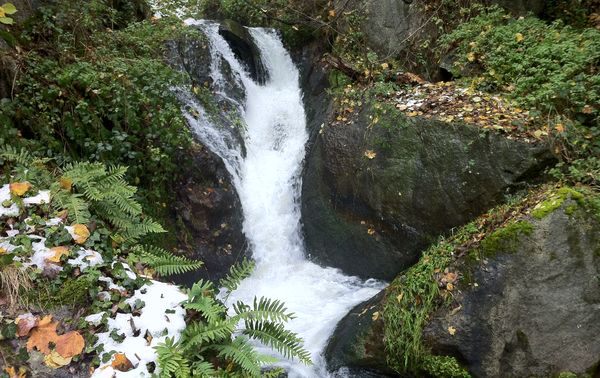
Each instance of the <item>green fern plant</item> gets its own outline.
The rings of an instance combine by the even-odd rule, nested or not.
[[[156,273],[161,276],[166,276],[184,273],[199,269],[204,264],[200,261],[192,260],[184,256],[175,255],[161,248],[148,245],[137,245],[132,248],[131,253],[138,258],[139,261],[155,270]]]
[[[128,184],[125,179],[126,167],[116,166],[107,167],[100,163],[81,162],[67,165],[62,172],[62,185],[56,184],[53,187],[54,204],[56,209],[66,209],[70,220],[79,223],[87,223],[90,219],[89,213],[94,213],[102,220],[111,224],[114,228],[113,240],[119,243],[126,242],[135,242],[147,234],[166,232],[161,225],[149,218],[144,216],[141,206],[135,199],[136,188]]]
[[[285,323],[294,318],[294,314],[289,312],[281,301],[264,298],[255,298],[251,305],[239,301],[233,305],[233,313],[228,312],[227,306],[217,298],[217,290],[211,282],[200,280],[188,290],[188,300],[182,305],[188,310],[189,322],[180,339],[176,342],[169,340],[157,348],[161,378],[186,378],[190,367],[192,376],[205,377],[273,377],[280,373],[280,369],[266,370],[262,367],[274,364],[277,359],[257,353],[250,340],[256,340],[278,352],[286,358],[292,359],[296,358],[303,363],[311,364],[310,354],[302,346],[303,340],[296,334],[285,328]],[[253,263],[246,260],[238,266],[232,268],[229,275],[220,282],[224,287],[226,297],[233,290],[238,287],[241,280],[249,275],[252,269]]]

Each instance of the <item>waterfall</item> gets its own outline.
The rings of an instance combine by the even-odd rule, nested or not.
[[[325,363],[321,354],[338,321],[355,305],[371,297],[383,288],[382,284],[374,280],[362,281],[355,277],[346,276],[336,269],[319,266],[307,260],[301,233],[300,209],[301,170],[308,137],[298,71],[276,33],[270,30],[256,28],[248,29],[258,48],[270,78],[262,86],[252,80],[218,31],[218,23],[186,21],[203,29],[209,40],[212,58],[211,75],[216,92],[225,97],[225,79],[221,72],[221,64],[228,64],[246,95],[244,104],[239,104],[238,110],[244,125],[242,131],[245,151],[237,144],[231,130],[215,124],[193,96],[183,96],[188,122],[202,142],[222,159],[233,178],[233,183],[240,197],[244,216],[244,232],[249,242],[256,264],[255,270],[229,298],[228,304],[240,300],[250,303],[256,295],[282,300],[296,316],[287,326],[304,339],[304,346],[311,354],[315,366],[307,367],[296,362],[283,359],[281,365],[287,369],[290,377],[326,377]],[[262,353],[275,354],[268,349],[260,347]]]

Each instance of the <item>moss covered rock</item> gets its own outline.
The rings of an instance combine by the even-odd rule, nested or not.
[[[553,158],[545,146],[509,139],[497,133],[485,133],[476,127],[458,123],[446,123],[423,118],[407,118],[394,111],[385,112],[367,107],[348,123],[334,123],[321,128],[309,153],[304,178],[302,211],[307,245],[312,256],[322,263],[340,268],[350,274],[391,280],[398,272],[414,263],[420,253],[437,236],[466,223],[505,199],[506,195],[535,178]]]
[[[490,377],[511,376],[515,377],[595,374],[600,354],[596,336],[600,330],[600,281],[600,197],[587,190],[564,188],[547,192],[534,192],[517,204],[497,208],[459,230],[452,238],[443,240],[426,251],[418,263],[398,276],[383,293],[358,307],[340,323],[330,342],[329,350],[339,348],[338,354],[327,354],[330,367],[359,365],[363,368],[379,369],[384,355],[388,361],[382,371],[392,368],[400,373],[446,377]],[[534,215],[554,202],[561,197],[562,203],[540,218]]]

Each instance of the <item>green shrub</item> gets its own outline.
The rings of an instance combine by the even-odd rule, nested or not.
[[[550,24],[533,17],[515,19],[499,8],[493,7],[482,14],[459,26],[453,31],[442,38],[441,43],[448,48],[456,47],[457,60],[453,72],[458,75],[469,65],[479,64],[483,69],[480,85],[486,89],[503,90],[516,101],[524,106],[537,108],[545,114],[563,113],[568,115],[585,114],[589,117],[597,117],[600,111],[596,105],[600,100],[600,74],[598,67],[600,60],[600,31],[592,28],[580,30],[564,25],[559,21]]]

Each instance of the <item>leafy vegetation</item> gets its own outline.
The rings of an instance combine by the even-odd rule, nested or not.
[[[228,315],[228,310],[223,303],[216,299],[216,290],[211,282],[199,281],[189,290],[188,299],[183,305],[192,315],[193,322],[189,324],[179,341],[169,339],[162,345],[158,347],[158,361],[161,368],[161,377],[185,378],[194,376],[203,377],[247,377],[278,376],[281,372],[280,368],[262,374],[262,365],[277,362],[271,357],[258,354],[248,340],[255,339],[277,351],[286,358],[298,358],[302,363],[311,364],[309,353],[302,348],[302,340],[295,334],[285,329],[284,323],[294,318],[293,314],[288,312],[281,301],[262,298],[255,299],[252,306],[239,302],[233,305],[233,315]],[[237,286],[251,266],[245,262],[241,268],[233,268],[230,275],[220,282],[219,286],[228,287]]]
[[[176,98],[169,88],[184,83],[184,78],[167,66],[163,58],[165,40],[184,33],[194,33],[184,28],[175,28],[177,21],[167,19],[154,22],[145,19],[149,9],[144,1],[120,2],[94,0],[90,1],[60,1],[43,5],[34,19],[13,32],[18,41],[21,54],[14,50],[2,51],[3,55],[17,60],[20,69],[15,78],[12,98],[0,101],[0,143],[26,148],[36,156],[53,159],[60,164],[82,160],[110,165],[126,165],[130,167],[126,174],[128,179],[140,186],[140,192],[134,194],[157,215],[162,207],[155,204],[164,203],[178,172],[176,161],[178,154],[190,146],[191,138]]]
[[[139,239],[147,233],[165,232],[162,227],[144,215],[141,205],[133,198],[136,188],[127,184],[124,178],[126,169],[121,167],[106,167],[98,163],[70,163],[61,169],[37,159],[23,150],[6,147],[0,151],[0,157],[9,183],[0,187],[4,191],[10,186],[10,196],[2,199],[1,232],[10,236],[0,238],[0,295],[11,300],[12,324],[18,323],[19,327],[9,332],[5,338],[19,340],[26,339],[30,354],[35,348],[45,355],[45,364],[56,369],[74,362],[127,371],[134,368],[124,352],[110,351],[100,339],[108,334],[118,344],[127,337],[120,328],[111,328],[119,322],[108,323],[109,310],[117,308],[120,315],[136,313],[142,319],[146,305],[156,312],[156,303],[143,303],[144,293],[158,283],[150,280],[148,274],[171,275],[198,269],[202,264],[156,247],[138,244]],[[161,377],[220,376],[258,377],[279,375],[280,369],[263,372],[263,366],[275,363],[277,359],[259,354],[249,340],[257,340],[287,358],[294,358],[310,364],[310,356],[302,347],[302,339],[286,329],[284,324],[294,317],[280,301],[257,297],[252,304],[234,303],[230,314],[224,302],[218,299],[218,290],[211,282],[199,281],[188,290],[187,299],[174,308],[159,308],[170,316],[184,316],[186,309],[185,328],[181,334],[168,333],[165,342],[157,346],[157,362]],[[46,313],[66,305],[94,318],[79,323],[67,325],[71,331],[63,336],[55,333],[59,320],[50,315],[43,317],[24,313]],[[253,263],[245,260],[218,284],[230,294],[252,271]],[[164,334],[159,323],[158,332],[146,330],[148,343]],[[23,363],[11,359],[8,363],[13,366]],[[142,320],[136,321],[138,327],[145,327]],[[76,348],[72,346],[72,338],[76,338]],[[26,323],[32,325],[23,331]]]

